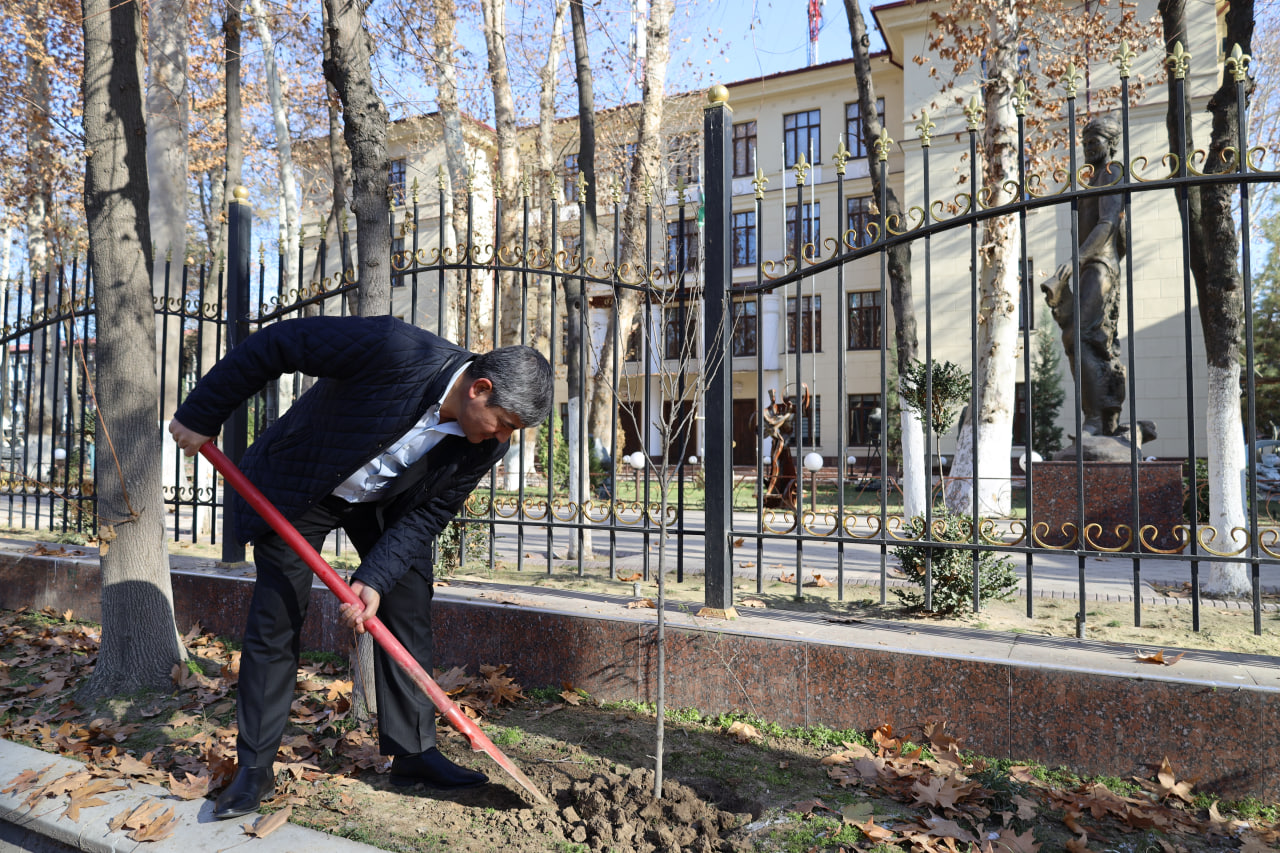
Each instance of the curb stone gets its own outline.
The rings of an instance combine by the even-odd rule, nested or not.
[[[151,853],[220,853],[233,850],[272,853],[374,853],[379,849],[289,823],[262,839],[247,836],[242,827],[258,818],[254,813],[235,820],[215,821],[212,816],[213,800],[179,800],[163,787],[121,780],[127,788],[99,795],[106,806],[82,807],[75,822],[63,816],[70,797],[44,798],[30,808],[23,806],[30,792],[0,793],[0,853],[23,851],[30,853],[62,853],[66,851],[89,851],[93,853],[133,853],[141,849]],[[28,770],[40,773],[41,784],[85,767],[82,763],[0,738],[0,788],[7,788],[18,775]],[[161,800],[165,809],[172,807],[178,820],[172,834],[162,840],[142,843],[131,839],[125,831],[110,832],[108,825],[113,818],[150,800]]]

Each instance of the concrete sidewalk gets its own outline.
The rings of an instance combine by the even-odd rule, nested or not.
[[[126,789],[97,795],[106,804],[80,808],[76,821],[65,816],[70,796],[43,797],[31,806],[25,804],[34,788],[14,791],[14,780],[29,770],[39,776],[38,786],[85,768],[80,762],[0,739],[0,853],[23,851],[30,853],[62,853],[66,851],[91,851],[98,853],[145,850],[157,853],[216,853],[233,850],[287,853],[375,853],[376,848],[288,823],[261,839],[247,835],[243,827],[259,817],[253,814],[235,820],[215,821],[212,817],[213,801],[208,799],[188,801],[174,797],[163,787],[121,780]],[[172,808],[177,819],[170,836],[157,841],[140,842],[129,838],[127,830],[110,831],[109,824],[113,819],[149,801],[159,801],[162,811]]]

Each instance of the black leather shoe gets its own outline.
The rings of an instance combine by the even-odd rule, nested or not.
[[[264,767],[246,766],[239,767],[233,780],[216,800],[213,817],[218,820],[235,818],[257,811],[263,798],[275,790],[275,776],[271,764]]]
[[[485,774],[455,764],[439,752],[437,748],[433,747],[416,755],[395,756],[391,768],[391,781],[395,786],[404,787],[420,783],[432,788],[450,790],[471,788],[486,784],[489,780]]]

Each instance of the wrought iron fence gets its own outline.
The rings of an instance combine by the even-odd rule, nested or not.
[[[1067,98],[1068,167],[1053,176],[1028,174],[1025,158],[998,205],[978,173],[980,125],[971,114],[955,135],[967,185],[934,197],[934,124],[926,114],[911,148],[891,157],[892,139],[877,140],[881,196],[870,203],[847,174],[844,147],[820,170],[800,156],[773,188],[760,168],[746,190],[732,176],[732,119],[723,92],[715,92],[704,112],[701,215],[685,183],[647,194],[639,264],[628,260],[621,191],[601,207],[600,254],[580,249],[585,200],[540,211],[527,193],[511,202],[466,196],[466,239],[452,245],[444,190],[428,205],[416,190],[394,211],[393,312],[473,348],[520,341],[541,346],[562,375],[555,394],[560,420],[534,454],[509,456],[466,505],[460,547],[479,536],[489,561],[545,573],[584,571],[589,553],[599,547],[615,577],[624,556],[651,578],[655,542],[671,536],[674,575],[705,574],[707,608],[726,611],[735,605],[734,575],[765,581],[787,576],[797,596],[823,572],[843,596],[847,583],[870,583],[884,600],[902,547],[918,549],[922,604],[934,604],[934,565],[959,553],[967,562],[976,610],[988,554],[1014,559],[1031,617],[1037,590],[1068,585],[1079,599],[1082,633],[1091,588],[1128,588],[1140,626],[1144,591],[1151,579],[1190,584],[1194,626],[1199,629],[1201,569],[1208,562],[1247,568],[1256,631],[1262,631],[1263,593],[1280,582],[1279,460],[1258,429],[1251,326],[1246,325],[1242,417],[1249,463],[1241,473],[1245,523],[1223,538],[1206,514],[1203,404],[1209,387],[1189,261],[1188,193],[1225,182],[1236,190],[1236,233],[1249,234],[1251,187],[1280,178],[1243,136],[1218,164],[1201,155],[1168,158],[1149,138],[1139,146],[1127,108],[1120,108],[1118,150],[1100,168],[1078,165],[1076,102]],[[3,517],[9,527],[94,532],[93,282],[74,264],[5,291]],[[1096,260],[1080,251],[1082,210],[1114,201],[1125,247],[1111,262],[1127,415],[1101,431],[1128,434],[1124,459],[1087,461],[1084,438],[1056,461],[1030,441],[1043,422],[1030,355],[1037,344],[1035,269],[1064,263],[1077,283]],[[248,207],[233,202],[229,271],[166,264],[156,308],[165,410],[229,347],[256,327],[301,313],[344,313],[358,285],[339,259],[351,254],[322,240],[305,252],[290,289],[284,264],[251,259]],[[988,478],[980,417],[968,417],[955,432],[924,417],[922,465],[905,465],[892,435],[901,421],[888,253],[910,246],[922,361],[970,373],[984,360],[978,342],[996,307],[983,304],[981,229],[1002,218],[1013,223],[1018,298],[1008,307],[1020,324],[1008,359],[1017,411],[1007,424],[1009,456]],[[164,460],[173,540],[221,542],[226,561],[244,556],[222,533],[222,493],[202,458]],[[224,431],[223,446],[232,458],[308,385],[293,375],[260,395]],[[606,391],[608,435],[591,437],[598,470],[566,483],[557,457],[588,439],[589,373]],[[1076,403],[1088,394],[1081,370],[1063,368],[1068,414],[1059,418],[1076,437],[1095,427]],[[1042,280],[1045,293],[1080,316],[1090,308],[1079,284],[1063,298],[1062,275]],[[1166,451],[1153,458],[1135,436],[1151,437],[1142,406],[1158,411]],[[523,223],[513,245],[476,239],[505,220]],[[1254,298],[1247,238],[1237,263],[1247,307]],[[1090,331],[1066,321],[1066,352],[1083,353]],[[818,210],[835,201],[836,235],[823,238]],[[941,389],[927,370],[922,410],[931,411]],[[888,216],[890,185],[903,197],[904,218]],[[981,389],[976,382],[960,402],[981,412]],[[967,442],[971,475],[949,467]],[[909,491],[925,496],[916,519],[906,512]],[[1163,306],[1146,312],[1154,285],[1165,289]],[[1101,512],[1102,496],[1119,496],[1119,511]],[[1247,106],[1242,83],[1237,90],[1242,129]],[[1047,265],[1031,253],[1046,248],[1057,259]],[[947,510],[940,492],[955,489]]]

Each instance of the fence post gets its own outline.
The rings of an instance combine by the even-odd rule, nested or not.
[[[732,314],[728,294],[732,272],[731,235],[731,129],[732,111],[728,104],[728,90],[718,84],[709,90],[704,116],[705,188],[704,230],[705,250],[704,323],[704,361],[702,369],[706,390],[704,402],[706,446],[705,467],[705,615],[729,617],[736,615],[733,605],[732,520],[732,363],[731,358]]]
[[[228,206],[227,291],[226,307],[227,315],[227,352],[248,337],[248,312],[251,269],[251,245],[252,209],[248,202],[248,191],[243,187],[236,187]],[[222,450],[238,466],[247,446],[248,422],[248,403],[241,403],[223,428]],[[245,549],[236,536],[233,517],[229,509],[231,497],[229,490],[224,490],[222,563],[240,563],[245,561]]]

